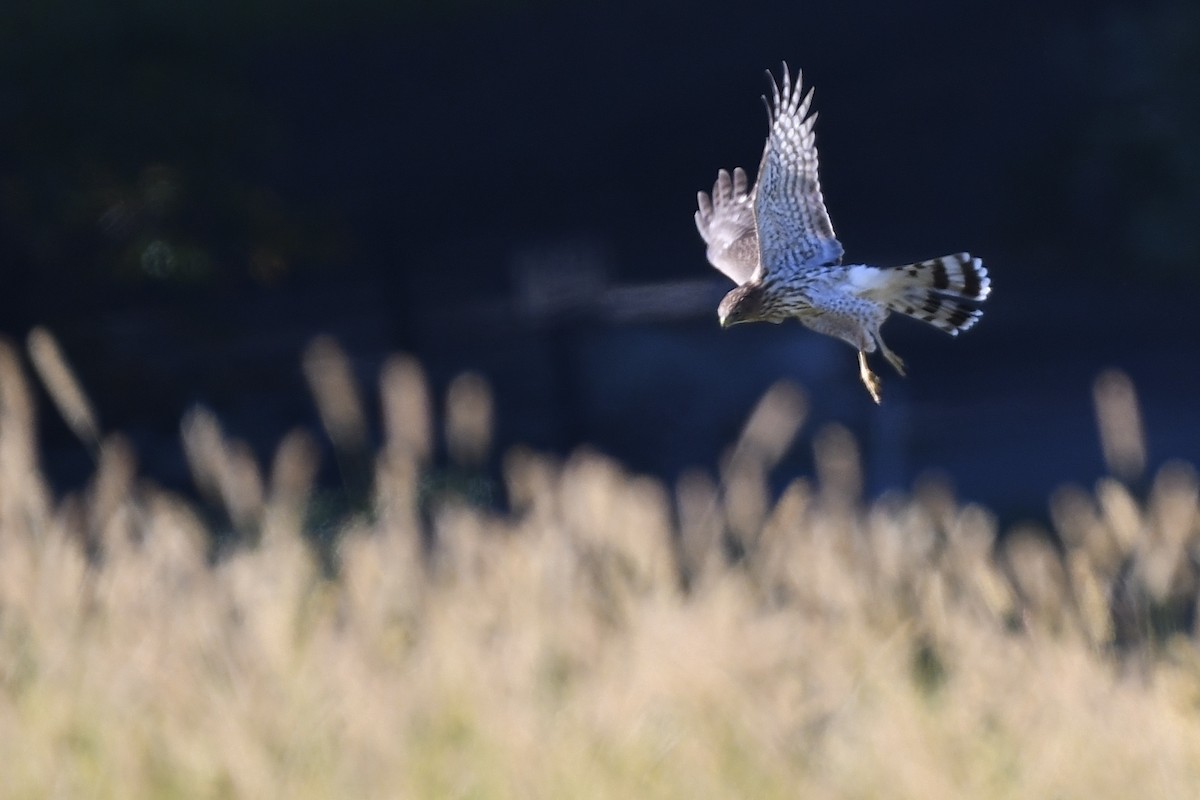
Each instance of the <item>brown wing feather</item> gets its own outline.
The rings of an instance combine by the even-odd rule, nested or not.
[[[725,170],[720,170],[711,195],[701,192],[697,194],[698,210],[695,215],[696,226],[707,245],[707,259],[719,270],[739,285],[748,281],[758,265],[759,247],[753,208],[753,193],[747,190],[747,175],[740,167],[734,170],[732,176]]]
[[[841,263],[843,248],[836,238],[821,194],[818,173],[818,159],[813,128],[817,114],[808,115],[812,92],[802,95],[800,72],[793,84],[785,62],[781,82],[776,84],[772,77],[772,97],[768,104],[770,130],[755,190],[754,206],[761,251],[760,258],[763,269],[769,271],[784,265],[796,269]]]

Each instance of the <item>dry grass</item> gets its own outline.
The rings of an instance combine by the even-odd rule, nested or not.
[[[432,406],[418,365],[404,358],[386,365],[381,382],[386,447],[376,456],[374,513],[343,524],[332,578],[311,553],[303,528],[314,468],[312,443],[299,433],[284,440],[265,478],[244,446],[228,440],[213,416],[198,410],[184,424],[184,437],[200,490],[222,508],[241,545],[210,559],[208,531],[195,508],[138,478],[133,453],[118,435],[104,437],[52,339],[40,331],[31,342],[36,366],[73,425],[97,452],[97,473],[81,495],[53,498],[38,470],[31,393],[15,348],[0,343],[0,741],[4,797],[640,797],[1061,798],[1192,797],[1200,780],[1200,658],[1190,629],[1197,593],[1195,550],[1200,532],[1196,473],[1179,463],[1162,470],[1144,502],[1111,479],[1092,492],[1065,489],[1052,499],[1058,550],[1036,529],[1012,531],[998,548],[995,522],[983,508],[959,505],[943,486],[863,505],[854,442],[838,428],[818,436],[819,481],[797,480],[773,503],[762,480],[803,419],[800,393],[780,387],[765,397],[715,481],[697,472],[670,489],[586,452],[561,464],[521,451],[508,454],[503,477],[513,510],[501,516],[427,490]],[[362,415],[341,350],[323,341],[304,363],[332,434],[351,450],[361,443]],[[450,391],[450,448],[470,467],[486,446],[493,407],[485,383],[467,376]],[[1107,445],[1123,470],[1136,468],[1139,444],[1123,434],[1138,423],[1132,392],[1112,374],[1097,384]]]

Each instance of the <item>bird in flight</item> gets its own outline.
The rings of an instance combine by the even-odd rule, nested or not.
[[[866,354],[879,350],[900,375],[905,375],[904,361],[884,344],[879,329],[892,311],[918,319],[955,336],[975,325],[982,313],[978,306],[990,294],[990,280],[981,260],[965,252],[896,267],[842,264],[843,247],[835,236],[820,190],[814,128],[817,113],[808,114],[813,92],[802,94],[800,72],[793,84],[786,62],[780,84],[768,71],[772,87],[771,99],[763,98],[768,110],[769,129],[755,186],[750,190],[744,169],[720,170],[711,195],[699,191],[695,223],[707,246],[707,259],[737,284],[720,302],[718,313],[722,328],[745,322],[779,322],[794,317],[810,329],[845,341],[858,351],[860,377],[876,404],[881,401],[881,381],[867,364]]]

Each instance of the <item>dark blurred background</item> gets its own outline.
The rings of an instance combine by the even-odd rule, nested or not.
[[[212,0],[202,4],[9,0],[0,11],[0,328],[18,340],[39,323],[55,331],[93,398],[105,427],[132,435],[147,473],[171,487],[189,484],[178,444],[179,418],[191,404],[205,403],[265,460],[286,430],[318,423],[299,368],[304,347],[319,332],[337,337],[372,395],[383,358],[399,350],[419,355],[439,392],[461,369],[481,371],[495,386],[499,450],[516,441],[559,453],[589,442],[640,470],[671,478],[692,465],[711,469],[764,389],[783,376],[807,387],[813,422],[842,422],[862,438],[872,491],[908,486],[929,468],[949,473],[960,493],[1009,515],[1042,514],[1047,493],[1063,481],[1090,482],[1104,471],[1091,408],[1091,381],[1106,366],[1127,370],[1140,391],[1152,460],[1200,457],[1200,322],[1200,6],[1190,0],[1121,3],[801,2],[440,2]],[[756,167],[765,133],[764,71],[785,59],[815,87],[824,194],[849,261],[891,265],[968,249],[987,261],[995,286],[980,327],[956,341],[904,319],[888,323],[888,341],[910,364],[907,380],[879,365],[886,401],[877,409],[860,386],[853,351],[792,324],[718,330],[714,307],[728,285],[707,263],[692,221],[696,190],[710,188],[718,167]],[[41,415],[47,470],[63,489],[79,484],[90,470],[87,454],[48,409]],[[809,469],[803,443],[782,476]]]

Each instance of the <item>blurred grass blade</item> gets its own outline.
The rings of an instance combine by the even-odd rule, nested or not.
[[[491,447],[494,409],[490,386],[482,376],[474,373],[465,373],[456,377],[448,387],[446,401],[446,439],[448,451],[453,459],[462,466],[481,467]]]
[[[776,465],[791,446],[807,415],[807,401],[803,392],[791,382],[780,381],[769,388],[755,407],[743,429],[737,446],[739,454],[752,455],[768,469]]]
[[[432,455],[433,426],[430,396],[427,379],[419,362],[410,355],[391,356],[385,363],[381,373],[380,384],[385,442],[389,454],[396,458],[410,458],[420,463],[426,463]]]
[[[1136,394],[1132,382],[1126,374],[1117,370],[1109,370],[1099,375],[1095,382],[1093,394],[1097,421],[1105,463],[1114,476],[1130,482],[1138,480],[1143,476],[1146,465],[1146,451],[1144,431]]]
[[[350,362],[344,351],[332,338],[323,336],[315,339],[306,350],[303,361],[304,373],[317,406],[323,426],[336,447],[340,450],[353,452],[363,450],[366,444],[366,425],[361,398]]]
[[[31,331],[27,339],[27,347],[31,360],[49,395],[69,428],[94,453],[98,453],[100,430],[96,415],[74,372],[68,363],[56,339],[47,329],[39,327]]]

